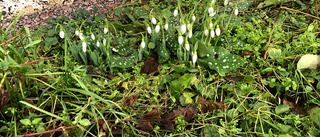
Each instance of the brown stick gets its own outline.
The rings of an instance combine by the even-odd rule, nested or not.
[[[18,65],[19,66],[23,66],[28,65],[39,62],[45,60],[51,59],[57,57],[55,56],[50,56],[52,57],[48,57],[46,58],[33,61]],[[11,70],[15,68],[17,68],[17,66],[9,68],[5,71]],[[2,69],[0,72],[4,72]]]
[[[80,127],[78,126],[71,126],[67,127],[60,127],[56,129],[46,131],[42,132],[28,134],[16,136],[19,137],[30,137],[39,135],[51,133],[59,131],[61,131],[65,130]],[[164,121],[167,119],[163,119],[159,118],[160,119],[149,119],[151,120],[147,119],[149,120],[139,119],[121,119],[121,121],[136,121],[143,122],[158,121]],[[114,122],[117,120],[106,120],[106,122]],[[96,123],[98,122],[91,122],[91,125]]]
[[[22,32],[14,37],[13,37],[6,41],[1,44],[0,45],[1,46],[5,45],[6,44],[14,39],[18,37],[27,31],[24,31]],[[47,17],[47,18],[39,22],[35,25],[29,28],[32,29],[40,24],[45,21],[49,18],[51,17]]]

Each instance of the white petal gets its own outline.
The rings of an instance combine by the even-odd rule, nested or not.
[[[190,39],[192,36],[192,30],[189,30],[189,35],[188,35]]]
[[[155,24],[157,24],[157,22],[155,18],[153,16],[152,21],[152,23]]]
[[[155,29],[155,31],[157,34],[160,30],[160,26],[158,24]]]
[[[211,30],[210,35],[211,33],[211,38],[214,38],[215,37],[215,33],[214,30]]]
[[[211,21],[209,25],[211,29],[212,27],[213,29],[213,23]]]
[[[208,29],[207,29],[205,30],[204,31],[205,36],[208,36],[208,32],[209,34]]]
[[[77,29],[75,32],[76,37],[77,35],[78,37],[80,33]]]
[[[237,16],[239,12],[238,9],[237,10],[236,8],[234,12],[235,16]]]
[[[94,34],[91,34],[91,37],[94,41],[95,39],[95,38]]]
[[[87,46],[86,42],[82,42],[82,48],[83,52],[86,52],[86,48]]]
[[[96,44],[98,48],[99,46],[100,48],[100,44],[98,40]]]
[[[64,38],[64,32],[62,31],[61,30],[59,34],[60,38],[64,39],[62,38]]]
[[[108,28],[104,28],[104,33],[106,34],[108,32]]]
[[[208,9],[208,13],[213,13],[214,10],[213,7],[210,6]]]
[[[181,27],[181,31],[182,35],[186,32],[186,25],[184,23]]]
[[[80,33],[79,36],[80,40],[83,40],[84,39],[83,34],[84,33]]]
[[[192,20],[195,21],[196,19],[196,17],[194,16],[192,16]]]
[[[168,24],[165,24],[165,30],[168,30]]]
[[[185,45],[186,51],[189,51],[190,49],[190,45],[188,44]]]
[[[147,30],[150,35],[152,32],[152,30],[150,26],[146,28],[148,29]]]
[[[181,36],[179,36],[178,41],[180,45],[183,43],[183,37]]]
[[[220,28],[216,28],[216,34],[218,37],[221,33],[221,32]]]
[[[228,4],[228,0],[225,0],[224,2],[224,6],[226,6]]]
[[[141,43],[141,46],[144,50],[145,46],[145,42],[143,40]]]
[[[176,8],[174,11],[174,16],[175,18],[178,14],[178,10]]]
[[[195,62],[196,64],[197,58],[197,54],[193,54],[192,60],[194,64]]]
[[[192,24],[187,24],[188,31],[190,29],[191,25]]]

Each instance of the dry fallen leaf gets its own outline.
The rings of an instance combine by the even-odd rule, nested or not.
[[[132,95],[130,97],[126,97],[124,100],[124,103],[128,105],[128,106],[132,106],[135,102],[136,103],[138,99],[138,95],[136,94]]]

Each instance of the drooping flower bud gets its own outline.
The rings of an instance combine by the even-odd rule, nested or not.
[[[87,44],[85,40],[83,40],[82,44],[82,48],[83,52],[86,52]]]
[[[221,33],[220,26],[218,25],[217,24],[216,28],[215,32],[216,30],[216,34],[218,37]]]
[[[186,51],[190,51],[190,46],[187,40],[185,43],[185,45]]]
[[[174,16],[175,18],[178,14],[178,7],[176,7],[176,9],[174,11]]]
[[[158,22],[157,26],[155,27],[155,31],[157,34],[160,30],[160,22]]]
[[[62,38],[63,39],[65,34],[64,33],[62,29],[61,28],[59,34],[60,38]]]
[[[180,30],[181,29],[182,36],[186,31],[186,25],[183,20],[182,23]]]
[[[145,45],[144,38],[142,38],[141,47],[143,49],[144,49],[146,44]]]
[[[183,44],[183,38],[181,33],[179,33],[178,41],[180,45]]]
[[[157,22],[156,19],[153,15],[151,20],[154,25],[158,23]]]
[[[166,22],[165,26],[165,30],[168,30],[169,24],[168,26],[168,22]]]
[[[150,26],[149,25],[148,23],[147,25],[147,31],[150,35],[152,32],[152,30]]]
[[[237,16],[239,12],[238,7],[235,7],[234,15]]]

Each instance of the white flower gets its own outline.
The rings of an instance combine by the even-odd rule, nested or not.
[[[205,27],[204,33],[206,37],[207,35],[208,37],[208,33],[209,33],[207,28]]]
[[[154,16],[153,15],[151,20],[154,25],[158,23],[157,22]]]
[[[210,17],[214,17],[212,16],[216,15],[216,12],[213,12],[209,14]]]
[[[158,33],[160,30],[160,21],[155,28],[155,32]]]
[[[95,37],[93,33],[91,33],[91,36],[92,40],[95,40]]]
[[[166,22],[165,26],[165,30],[169,30],[168,29],[169,25],[168,27],[168,22]]]
[[[182,36],[186,31],[186,26],[183,20],[182,23],[180,30],[181,29]]]
[[[215,32],[216,30],[216,34],[218,37],[221,33],[221,31],[219,25],[218,24],[216,28]]]
[[[108,28],[105,27],[104,29],[104,33],[105,35],[108,31]]]
[[[176,7],[176,9],[174,11],[174,16],[175,18],[178,14],[178,7]]]
[[[97,47],[100,47],[100,44],[98,40],[96,43]]]
[[[191,26],[190,22],[188,20],[187,25],[187,29],[189,30]]]
[[[79,36],[80,33],[79,30],[75,30],[75,35],[78,36]]]
[[[193,13],[192,20],[195,21],[196,19],[196,18],[194,14]]]
[[[63,39],[65,34],[64,33],[62,30],[63,29],[60,29],[60,33],[59,34],[60,38],[62,38]]]
[[[188,35],[190,39],[192,36],[192,28],[190,28],[189,31]]]
[[[214,0],[212,0],[211,3],[212,5],[214,2]]]
[[[212,27],[211,29],[211,33],[210,31],[211,38],[214,38],[215,37],[215,33]]]
[[[197,59],[197,51],[194,51],[192,59],[193,63],[196,63]]]
[[[237,16],[239,12],[238,9],[238,7],[235,7],[234,15]]]
[[[226,6],[228,4],[228,0],[225,0],[224,2],[224,6]]]
[[[119,51],[115,48],[113,46],[112,48],[111,46],[112,50],[112,51],[117,52]]]
[[[103,39],[103,45],[107,46],[106,45],[106,39]]]
[[[143,37],[142,40],[141,45],[142,49],[144,49],[146,44],[145,43]]]
[[[183,38],[181,33],[179,33],[178,41],[180,45],[183,43]]]
[[[211,4],[210,5],[209,9],[208,7],[208,12],[209,14],[214,12],[214,10]]]
[[[147,24],[147,30],[150,35],[152,32],[152,31],[151,27]]]
[[[186,52],[187,51],[191,50],[190,49],[190,46],[187,40],[185,43]]]
[[[87,52],[86,51],[87,44],[84,39],[82,43],[82,48],[83,52]]]
[[[211,28],[213,28],[213,24],[211,20],[209,26]]]
[[[84,40],[84,37],[82,32],[80,32],[79,36],[80,40]]]

